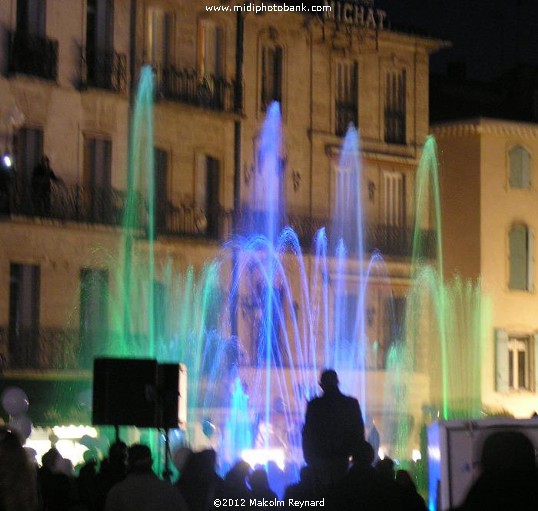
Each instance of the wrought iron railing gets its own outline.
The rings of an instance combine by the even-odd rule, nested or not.
[[[80,347],[79,334],[73,330],[57,328],[41,328],[37,326],[33,328],[14,329],[6,328],[8,339],[6,350],[2,355],[4,359],[4,369],[36,369],[40,370],[57,369],[76,369],[81,367],[79,351]]]
[[[125,54],[119,54],[113,51],[99,51],[87,49],[82,49],[81,68],[81,88],[92,87],[104,89],[122,93],[126,91],[127,79],[127,63]]]
[[[15,31],[9,33],[8,71],[11,75],[18,73],[30,75],[50,80],[57,80],[58,41],[20,31]]]
[[[336,135],[340,136],[344,136],[350,124],[356,127],[358,126],[358,109],[357,105],[353,103],[336,102],[336,122],[335,131]]]
[[[40,189],[37,193],[30,180],[18,180],[11,189],[9,204],[9,213],[17,215],[48,218],[57,220],[96,223],[110,225],[121,225],[125,203],[125,193],[111,188],[87,187],[77,185],[67,185],[53,181],[49,190]]]
[[[19,181],[12,189],[9,199],[9,210],[1,213],[79,222],[121,226],[123,222],[127,201],[126,193],[110,188],[90,188],[77,185],[67,185],[53,182],[49,195],[35,194],[30,183]],[[233,234],[247,234],[255,231],[256,227],[264,224],[267,214],[263,212],[244,208],[237,213],[217,206],[209,212],[195,203],[176,203],[169,201],[157,201],[154,217],[156,235],[197,237],[222,241]],[[411,257],[415,234],[412,228],[371,223],[365,223],[363,234],[363,249],[367,254],[377,250],[386,256],[399,257]],[[303,250],[307,252],[312,250],[316,233],[325,226],[329,240],[332,222],[327,218],[289,213],[279,218],[277,223],[282,227],[288,225],[294,229]],[[133,200],[134,207],[130,216],[130,227],[139,229],[142,233],[148,231],[149,221],[148,199],[140,195]],[[420,230],[421,257],[434,258],[436,253],[436,236],[434,230]],[[347,247],[350,256],[358,256],[356,247]]]
[[[241,111],[241,106],[235,104],[236,94],[236,84],[223,78],[214,76],[200,76],[195,70],[187,69],[178,69],[172,66],[162,67],[154,66],[156,81],[157,94],[160,98],[178,101],[205,108],[227,112],[237,112]]]

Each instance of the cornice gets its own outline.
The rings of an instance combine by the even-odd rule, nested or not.
[[[432,125],[431,130],[432,134],[438,138],[447,137],[463,137],[473,135],[480,135],[485,134],[509,137],[538,138],[538,124],[506,120],[499,119],[479,118],[474,119],[464,120]]]

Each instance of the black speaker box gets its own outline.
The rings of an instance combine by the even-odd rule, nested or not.
[[[179,418],[179,401],[180,397],[179,392],[180,366],[177,364],[159,364],[157,370],[158,377],[157,382],[157,390],[161,405],[159,411],[157,422],[157,426],[163,428],[178,428]]]
[[[157,388],[157,378],[158,372],[156,360],[135,359],[97,358],[94,362],[93,395],[92,424],[97,425],[128,425],[140,427],[154,427],[158,425],[159,419]]]

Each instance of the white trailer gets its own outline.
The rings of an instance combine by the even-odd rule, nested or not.
[[[479,464],[483,445],[486,438],[495,432],[512,430],[524,433],[532,442],[538,453],[538,418],[524,420],[508,418],[495,418],[491,419],[442,421],[434,423],[428,427],[428,470],[429,474],[428,497],[428,506],[430,511],[443,511],[461,505],[470,487],[479,474]]]

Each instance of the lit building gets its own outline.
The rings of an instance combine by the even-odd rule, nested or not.
[[[301,232],[307,254],[316,227],[324,225],[333,211],[339,150],[349,122],[360,128],[364,175],[360,200],[364,209],[366,254],[378,248],[386,262],[386,275],[372,275],[367,298],[367,337],[379,347],[367,371],[374,418],[387,411],[383,407],[385,357],[395,335],[389,319],[393,314],[401,325],[405,294],[410,284],[411,231],[414,224],[414,175],[428,129],[428,57],[446,44],[439,40],[390,28],[387,15],[368,3],[347,12],[348,3],[329,2],[335,11],[325,15],[266,12],[262,15],[234,10],[235,2],[208,2],[218,10],[208,11],[205,1],[82,0],[69,2],[69,10],[61,0],[9,0],[0,7],[0,21],[6,29],[0,51],[0,87],[3,148],[14,155],[16,174],[9,204],[0,222],[0,350],[5,358],[4,376],[7,381],[68,380],[73,387],[92,378],[88,367],[82,367],[79,354],[111,327],[109,303],[99,298],[114,293],[113,267],[120,253],[121,233],[120,219],[126,196],[130,116],[140,67],[146,63],[154,68],[157,100],[155,106],[156,258],[170,258],[178,268],[193,266],[197,272],[220,251],[221,242],[231,234],[234,211],[252,209],[259,129],[270,101],[280,101],[283,121],[282,187],[289,223]],[[42,154],[46,154],[62,183],[53,182],[50,203],[38,204],[32,194],[32,173]],[[410,416],[420,425],[422,404],[429,401],[426,353],[415,363],[415,380],[409,387]],[[237,332],[247,351],[252,348],[250,317],[239,310]],[[142,252],[146,242],[143,236],[135,241]],[[239,297],[239,309],[249,302],[248,297]]]
[[[491,329],[486,334],[486,343],[482,367],[483,375],[482,391],[484,406],[493,413],[508,412],[519,418],[529,418],[536,410],[536,396],[538,376],[537,321],[536,277],[534,268],[536,248],[534,242],[538,209],[536,182],[536,163],[538,127],[533,123],[487,118],[465,119],[435,124],[432,129],[439,145],[443,222],[443,241],[445,248],[445,271],[448,276],[457,273],[466,278],[481,280],[483,294],[491,303]]]

